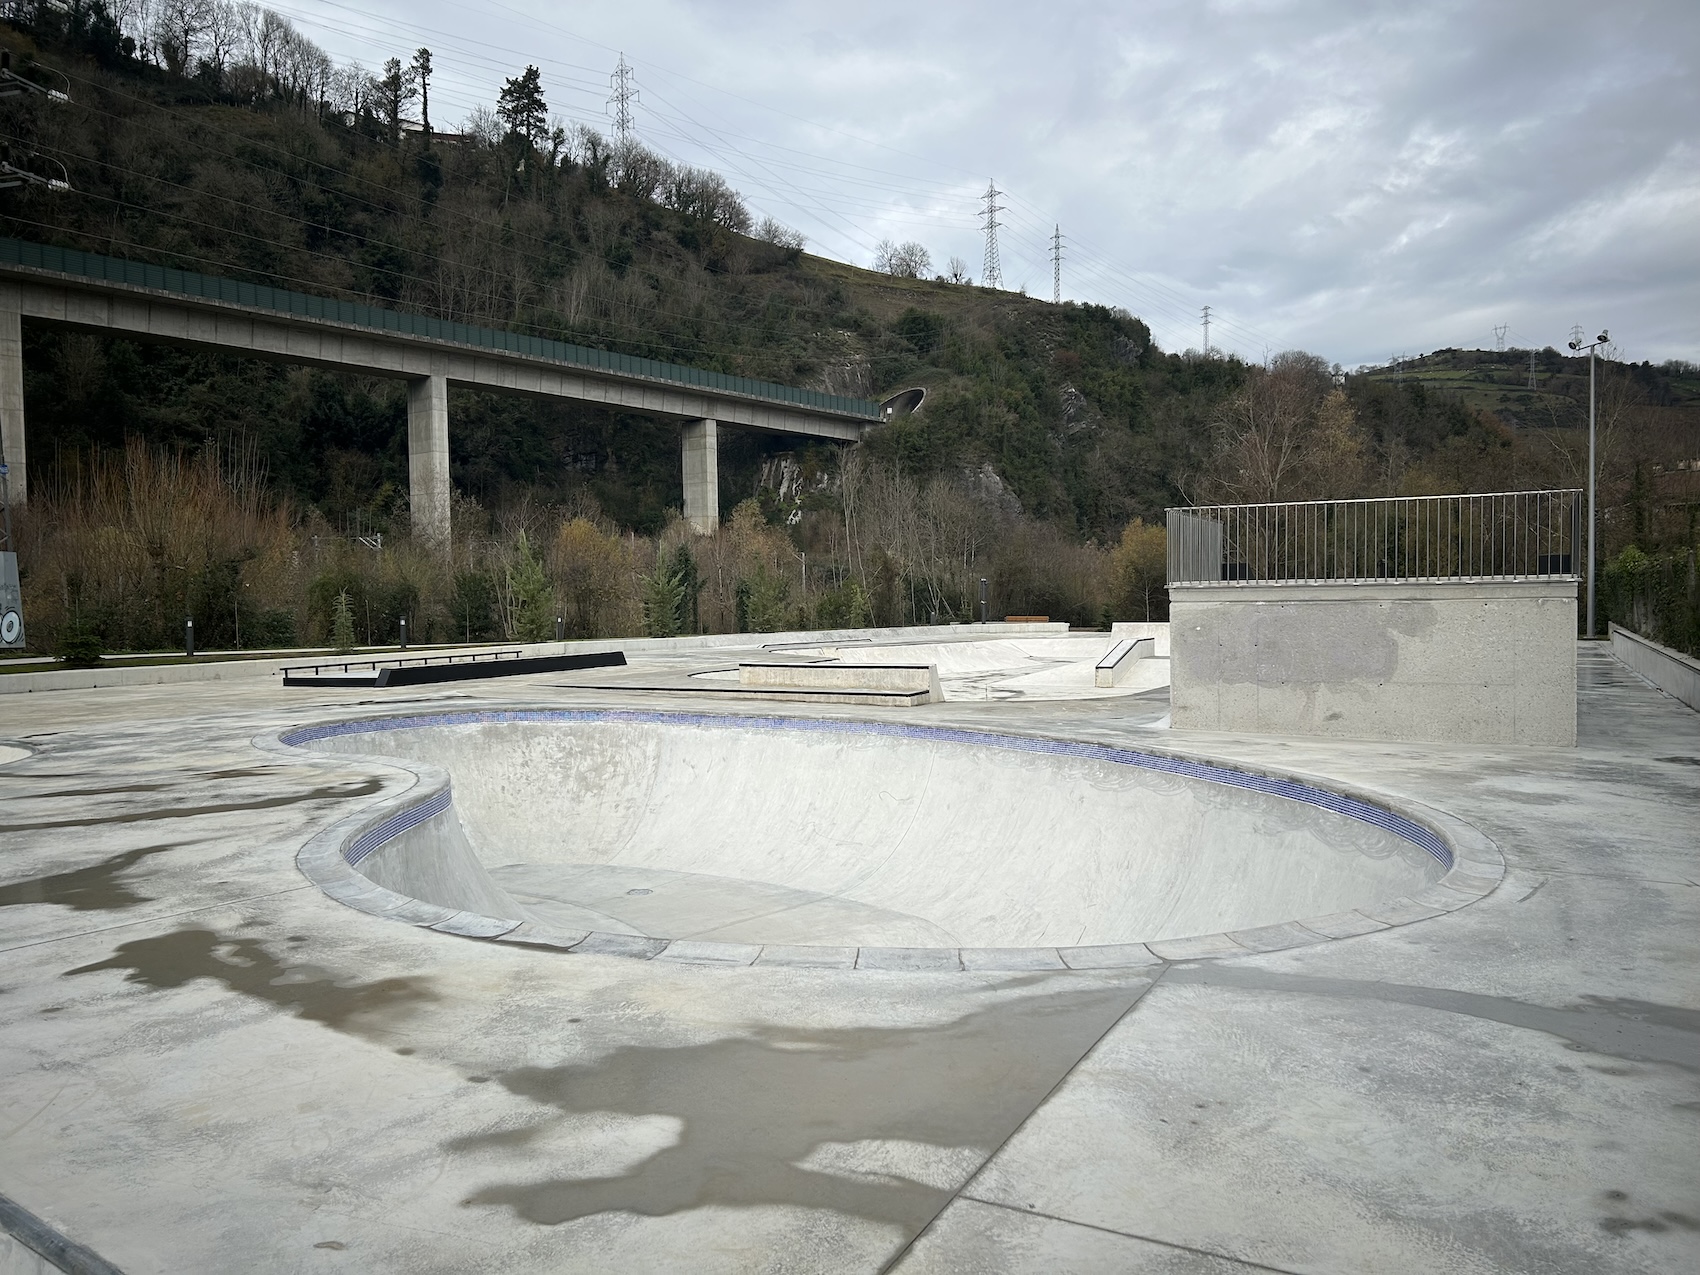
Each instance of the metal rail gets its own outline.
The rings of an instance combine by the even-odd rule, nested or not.
[[[1325,583],[1332,582],[1575,579],[1585,548],[1580,490],[1563,490],[1196,507],[1167,510],[1169,585],[1237,583]]]
[[[523,649],[516,648],[485,652],[458,653],[410,657],[378,657],[366,660],[336,660],[286,667],[282,671],[285,676],[307,673],[317,676],[324,670],[339,670],[344,673],[357,668],[404,667],[421,666],[439,663],[466,663],[521,658],[524,654]]]

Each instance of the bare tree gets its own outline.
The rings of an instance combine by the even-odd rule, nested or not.
[[[204,57],[222,82],[229,66],[240,53],[246,41],[244,17],[240,6],[225,0],[215,0],[209,5],[204,40]]]
[[[1275,357],[1265,369],[1253,369],[1242,389],[1220,404],[1213,422],[1212,452],[1198,484],[1200,498],[1211,501],[1266,502],[1356,495],[1363,484],[1362,440],[1352,407],[1342,391],[1334,388],[1328,366],[1316,356],[1291,350]]]
[[[913,279],[924,277],[931,269],[931,258],[926,248],[917,242],[911,241],[900,244],[886,238],[877,245],[874,263],[874,269],[896,277]]]
[[[793,253],[800,253],[807,243],[806,237],[802,233],[787,227],[770,216],[765,218],[755,227],[754,235],[757,239]]]
[[[165,0],[155,11],[154,41],[166,69],[172,74],[181,76],[190,74],[212,18],[213,6],[211,0]]]

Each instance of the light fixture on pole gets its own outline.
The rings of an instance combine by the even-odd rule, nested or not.
[[[1587,613],[1586,635],[1590,640],[1596,636],[1596,461],[1596,397],[1595,354],[1598,347],[1609,342],[1609,331],[1603,329],[1592,343],[1583,343],[1579,337],[1568,342],[1569,348],[1576,351],[1587,350],[1589,359],[1590,381],[1588,473],[1588,530],[1586,599]]]

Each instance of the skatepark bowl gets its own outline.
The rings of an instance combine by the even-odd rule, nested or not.
[[[301,868],[335,898],[382,916],[464,934],[598,952],[727,962],[850,965],[892,968],[1019,968],[1062,964],[1070,951],[1148,944],[1182,941],[1184,952],[1212,955],[1204,938],[1279,928],[1305,942],[1381,928],[1454,867],[1450,846],[1431,828],[1382,806],[1312,785],[1164,755],[1085,743],[899,724],[662,712],[535,710],[366,719],[310,727],[275,737],[274,748],[372,756],[414,772],[418,782],[389,805],[326,829],[301,852]]]

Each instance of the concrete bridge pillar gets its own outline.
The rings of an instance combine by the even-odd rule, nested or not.
[[[411,526],[415,537],[447,549],[450,537],[450,496],[451,490],[449,458],[447,380],[440,374],[408,382],[408,435]]]
[[[22,506],[26,499],[26,461],[22,350],[21,337],[21,288],[15,284],[0,284],[0,452],[8,466],[7,491],[10,504]]]
[[[719,526],[719,516],[717,446],[717,422],[712,419],[687,420],[683,425],[681,445],[684,499],[684,515],[698,534],[710,534]]]

